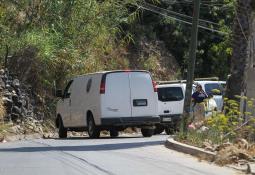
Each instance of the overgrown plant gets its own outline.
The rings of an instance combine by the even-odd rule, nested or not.
[[[178,139],[192,145],[195,145],[201,147],[205,141],[209,141],[215,144],[220,144],[227,141],[233,141],[238,138],[242,138],[246,139],[251,142],[254,142],[255,138],[255,117],[251,114],[254,114],[255,110],[254,111],[255,105],[255,99],[250,99],[246,97],[236,96],[236,100],[232,100],[225,98],[224,101],[224,108],[223,112],[218,112],[214,115],[206,119],[203,126],[196,130],[190,130],[185,138],[182,133],[177,133],[177,139]],[[251,112],[240,112],[243,110],[240,106],[240,104],[246,104],[246,110]]]

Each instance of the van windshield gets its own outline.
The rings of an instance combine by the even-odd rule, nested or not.
[[[172,101],[179,101],[183,99],[184,97],[183,92],[181,87],[166,87],[162,88],[158,88],[158,99],[163,102]]]
[[[218,83],[207,83],[209,84],[205,84],[205,90],[208,95],[210,94],[215,95],[222,95],[223,89],[223,87]]]

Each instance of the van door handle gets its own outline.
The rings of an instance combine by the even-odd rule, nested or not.
[[[71,106],[71,99],[69,99],[69,106]]]

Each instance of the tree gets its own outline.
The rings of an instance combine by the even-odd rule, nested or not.
[[[238,0],[236,4],[236,16],[233,28],[233,52],[231,62],[231,74],[228,80],[227,87],[227,96],[231,99],[235,98],[235,95],[241,95],[242,93],[246,94],[247,78],[247,70],[249,62],[250,57],[255,56],[250,54],[254,52],[252,50],[249,43],[254,41],[254,36],[255,32],[254,25],[255,20],[254,15],[254,0]]]

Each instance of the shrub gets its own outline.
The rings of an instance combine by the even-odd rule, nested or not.
[[[255,118],[251,115],[254,114],[254,99],[250,99],[245,97],[236,96],[237,100],[232,100],[225,98],[224,101],[224,112],[218,112],[214,115],[205,120],[204,125],[207,129],[205,130],[202,129],[192,130],[189,131],[185,137],[183,133],[177,133],[177,139],[181,140],[184,142],[201,147],[205,141],[209,141],[208,140],[214,144],[218,144],[222,143],[226,141],[232,141],[238,138],[244,138],[251,142],[255,142]],[[240,99],[246,101],[248,106],[247,110],[249,110],[252,112],[245,112],[241,113],[240,108]]]

